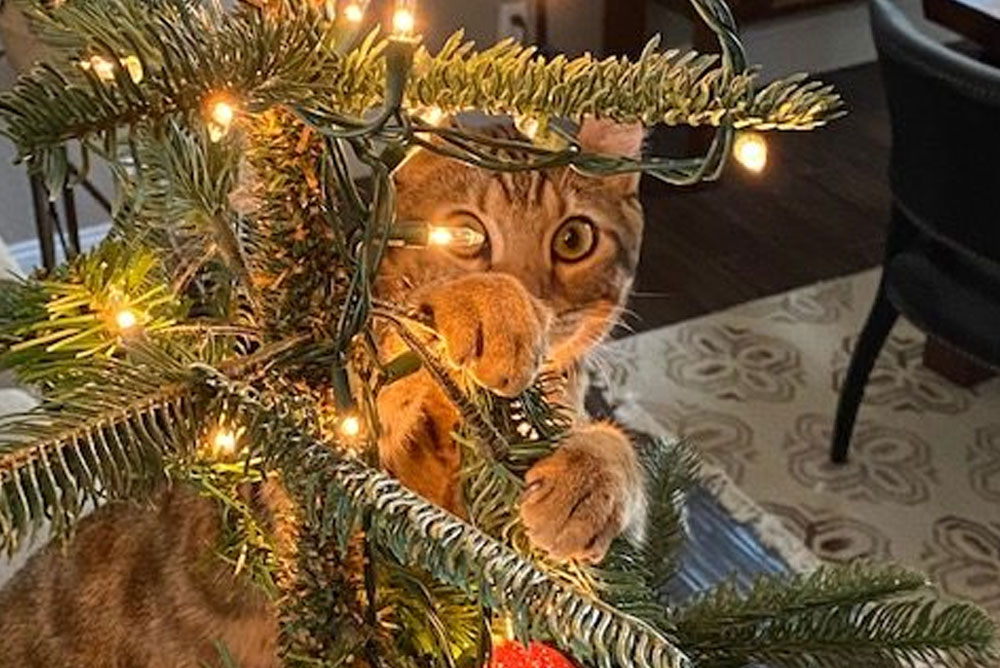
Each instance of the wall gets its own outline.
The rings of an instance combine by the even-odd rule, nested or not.
[[[497,17],[502,0],[420,0],[420,12],[425,22],[424,32],[430,45],[436,45],[460,25],[465,27],[467,36],[484,45],[495,41],[497,32]],[[556,49],[571,55],[577,55],[589,50],[599,50],[602,37],[601,25],[605,0],[544,0],[548,9],[550,44]]]

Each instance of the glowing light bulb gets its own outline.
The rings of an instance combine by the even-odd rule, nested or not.
[[[340,425],[340,430],[343,435],[350,438],[353,438],[359,435],[361,431],[361,423],[359,417],[352,415],[347,415],[342,421]]]
[[[482,245],[486,239],[484,233],[469,227],[457,227],[429,225],[427,232],[427,244],[434,246],[447,246],[476,247]]]
[[[737,137],[733,146],[733,154],[737,161],[748,170],[758,173],[764,169],[767,163],[767,144],[762,135],[754,132],[742,132]]]
[[[433,245],[446,246],[452,243],[453,239],[453,235],[451,229],[446,227],[433,226],[428,229],[428,244]]]
[[[124,331],[132,330],[138,323],[138,318],[134,311],[125,308],[118,310],[115,314],[115,322],[119,330]]]
[[[226,98],[217,96],[217,97],[210,99],[207,105],[208,127],[210,139],[214,142],[218,142],[227,134],[236,114],[236,110],[234,104]]]
[[[416,25],[416,17],[412,1],[403,0],[399,0],[393,14],[392,20],[392,24],[394,35],[398,37],[409,37],[413,35]]]
[[[344,18],[351,23],[359,23],[363,20],[365,12],[361,5],[355,2],[350,2],[344,9]]]
[[[220,428],[215,434],[212,440],[213,447],[217,455],[231,455],[236,452],[237,442],[237,435],[234,431]]]
[[[210,112],[212,120],[222,126],[227,126],[231,124],[235,113],[232,106],[228,103],[224,101],[218,101],[213,104]]]

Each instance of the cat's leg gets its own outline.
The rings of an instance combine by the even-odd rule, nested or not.
[[[447,360],[456,367],[464,368],[482,385],[502,395],[513,396],[524,390],[537,376],[545,348],[549,319],[548,313],[515,278],[501,273],[477,273],[431,283],[415,291],[410,297],[411,303],[425,314],[443,339]],[[379,449],[383,465],[408,487],[452,512],[462,514],[459,482],[460,452],[451,435],[459,419],[458,411],[425,369],[389,385],[379,393],[378,404],[381,426]],[[387,358],[401,351],[401,342],[386,338],[380,345]]]
[[[596,563],[604,557],[613,539],[624,532],[634,541],[641,541],[645,533],[646,505],[644,473],[632,444],[621,430],[609,423],[590,423],[575,428],[567,435],[553,454],[535,464],[528,472],[520,512],[531,542],[558,558],[574,558]]]
[[[380,392],[377,402],[381,426],[379,441],[379,452],[382,465],[408,488],[449,511],[459,515],[463,515],[459,474],[461,462],[459,449],[451,436],[460,415],[425,369],[390,384]]]

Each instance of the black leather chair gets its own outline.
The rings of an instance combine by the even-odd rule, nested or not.
[[[993,366],[1000,366],[1000,71],[953,51],[920,34],[890,0],[872,0],[870,7],[872,28],[881,66],[892,124],[890,183],[893,198],[883,273],[874,303],[852,357],[838,404],[831,455],[834,462],[846,461],[850,439],[867,378],[891,328],[900,314],[941,341]]]

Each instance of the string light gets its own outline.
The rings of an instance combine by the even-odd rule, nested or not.
[[[135,312],[127,308],[123,308],[116,311],[114,315],[114,320],[117,327],[120,331],[125,332],[130,331],[138,325],[139,319]]]
[[[740,164],[752,172],[759,173],[764,169],[767,163],[767,155],[768,151],[766,142],[761,134],[754,132],[741,132],[737,136],[733,146],[733,155]]]
[[[365,12],[362,6],[356,2],[350,2],[344,9],[344,16],[348,22],[357,24],[363,20]]]
[[[427,244],[433,246],[472,247],[480,246],[486,241],[484,233],[469,227],[459,226],[443,226],[429,225],[427,232]]]
[[[356,416],[352,415],[348,415],[341,420],[340,429],[341,433],[346,437],[351,438],[357,437],[361,431],[361,420]]]
[[[221,96],[213,96],[207,104],[208,126],[209,134],[211,141],[216,142],[220,141],[227,134],[236,114],[236,110],[232,101],[225,97]]]
[[[211,111],[211,116],[212,120],[222,126],[226,126],[230,125],[234,117],[234,111],[231,105],[224,101],[218,101],[213,104]]]
[[[397,0],[392,19],[393,36],[397,38],[409,38],[413,36],[416,26],[416,0]]]
[[[232,458],[240,449],[240,440],[246,430],[244,426],[235,427],[224,411],[219,417],[218,423],[214,430],[210,432],[206,441],[213,458],[223,460]]]
[[[234,454],[237,446],[237,435],[233,430],[220,429],[213,435],[212,444],[216,454],[225,456]]]

